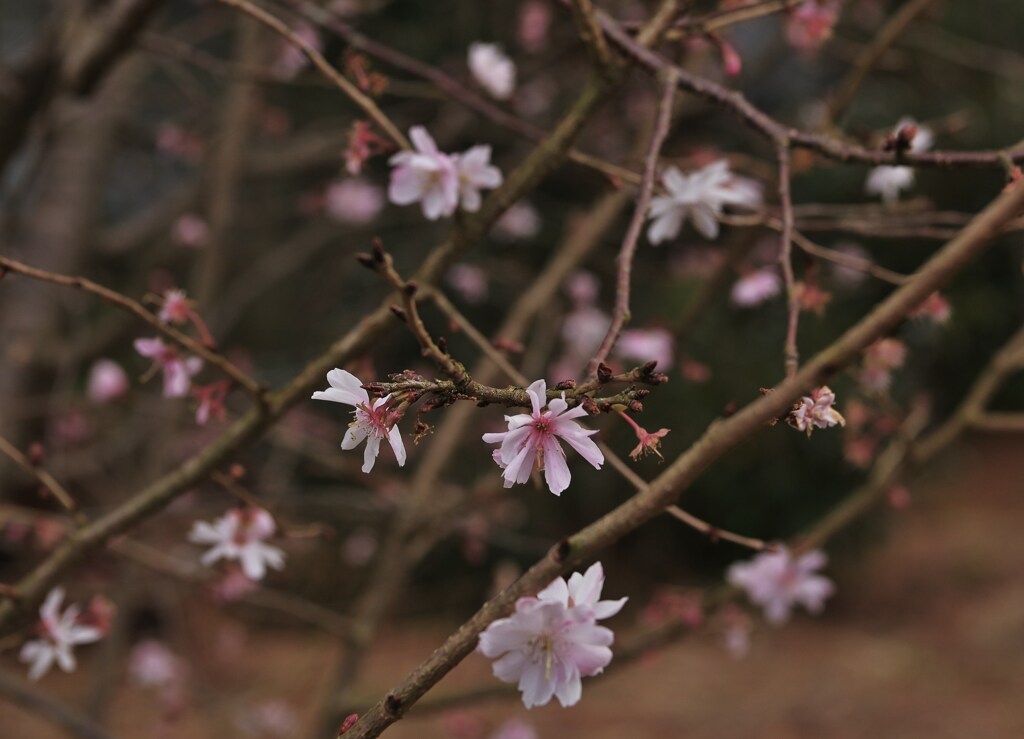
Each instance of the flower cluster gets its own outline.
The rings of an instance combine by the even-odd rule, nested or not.
[[[491,147],[483,145],[474,146],[461,154],[446,154],[439,151],[436,144],[424,127],[414,126],[409,134],[416,151],[402,151],[392,156],[390,162],[393,167],[388,194],[390,201],[398,205],[406,205],[419,202],[425,217],[431,220],[452,215],[459,206],[470,213],[478,210],[482,201],[480,190],[499,187],[503,180],[500,170],[490,164]]]
[[[733,564],[727,572],[727,579],[729,583],[744,590],[751,601],[762,607],[766,619],[773,624],[780,624],[787,621],[794,605],[801,604],[811,613],[819,613],[823,608],[824,601],[834,592],[834,585],[828,578],[814,573],[826,565],[828,556],[816,549],[795,559],[787,549],[780,547],[777,551],[760,553],[752,561]]]
[[[506,432],[483,434],[485,443],[502,445],[493,454],[494,460],[503,470],[504,487],[508,488],[517,483],[527,483],[534,468],[544,471],[545,480],[551,492],[558,495],[568,487],[571,477],[559,439],[563,440],[598,470],[604,462],[604,455],[589,437],[598,432],[585,429],[573,420],[588,414],[581,405],[569,410],[563,393],[561,398],[546,402],[546,382],[539,379],[526,389],[532,404],[532,412],[504,417],[509,427]]]
[[[583,574],[575,573],[567,580],[558,577],[535,597],[520,598],[516,603],[514,615],[493,621],[481,634],[478,649],[484,656],[495,660],[492,671],[501,681],[518,683],[524,705],[529,708],[546,704],[555,696],[563,707],[575,705],[581,697],[581,678],[599,674],[612,659],[613,631],[596,623],[618,613],[628,599],[599,600],[605,579],[601,563],[595,563]]]
[[[761,190],[757,183],[731,174],[727,160],[719,160],[689,174],[684,174],[675,167],[669,167],[661,177],[668,194],[654,197],[651,202],[649,215],[652,220],[647,233],[650,243],[656,244],[676,238],[688,217],[696,228],[706,239],[715,239],[719,232],[718,218],[726,205],[755,209],[761,205]]]

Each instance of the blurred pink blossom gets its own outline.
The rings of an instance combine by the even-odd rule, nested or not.
[[[276,56],[271,65],[274,75],[280,80],[290,80],[294,78],[309,65],[309,59],[301,48],[289,40],[281,37]],[[323,45],[318,29],[308,23],[301,22],[294,25],[292,30],[301,40],[317,51],[322,51]]]
[[[527,202],[519,201],[510,207],[498,220],[494,226],[494,237],[506,241],[512,241],[532,238],[539,233],[541,225],[540,215],[534,207]]]
[[[130,385],[127,375],[121,365],[110,359],[99,359],[92,366],[89,373],[87,384],[87,396],[90,401],[99,404],[105,404],[113,402],[126,394]]]
[[[822,46],[831,36],[840,14],[842,7],[841,0],[806,0],[789,11],[787,22],[787,39],[794,48],[805,53],[812,53]]]
[[[649,329],[628,329],[622,332],[615,347],[615,354],[624,360],[643,362],[653,360],[657,361],[657,368],[662,371],[668,371],[674,364],[674,338],[670,331],[659,328]]]
[[[210,230],[207,221],[197,214],[191,213],[180,216],[174,223],[172,230],[172,238],[179,245],[192,248],[202,248],[208,244],[210,237]]]
[[[515,86],[516,76],[516,68],[514,63],[497,44],[477,42],[470,45],[468,52],[468,64],[470,71],[477,83],[493,97],[499,100],[505,100],[511,97]]]
[[[324,207],[327,215],[338,222],[362,225],[371,222],[381,211],[385,202],[384,192],[381,188],[358,178],[333,181],[326,189],[324,196]]]
[[[742,307],[750,307],[758,305],[779,294],[782,288],[782,280],[773,268],[763,268],[744,275],[734,284],[730,293],[730,298],[735,305]]]
[[[797,604],[803,605],[810,613],[818,614],[823,608],[824,602],[835,590],[833,583],[828,579],[814,573],[827,563],[827,556],[821,550],[814,550],[794,559],[787,549],[783,547],[776,552],[761,552],[752,561],[732,564],[726,574],[729,583],[744,590],[752,602],[763,608],[765,617],[771,624],[781,624],[788,620],[792,609]]]
[[[265,576],[267,566],[279,570],[283,568],[285,555],[280,549],[268,545],[264,542],[275,533],[276,525],[272,516],[265,510],[257,508],[232,509],[211,524],[203,521],[195,521],[189,535],[189,542],[213,546],[201,558],[201,564],[208,566],[222,559],[239,561],[247,578],[255,581],[260,580]]]
[[[519,43],[525,51],[532,53],[540,51],[547,47],[550,27],[553,19],[549,4],[541,0],[528,0],[520,5],[518,18],[517,33]]]
[[[134,340],[134,347],[139,354],[154,361],[150,372],[160,370],[163,374],[163,396],[170,398],[183,397],[188,395],[192,377],[202,371],[203,359],[194,356],[182,357],[178,349],[163,342],[159,337],[147,339],[143,338]]]
[[[474,305],[483,302],[488,296],[488,279],[485,271],[478,266],[462,263],[453,266],[447,273],[446,281],[466,302]]]

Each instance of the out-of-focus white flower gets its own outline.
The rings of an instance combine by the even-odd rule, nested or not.
[[[574,573],[568,583],[562,578],[556,579],[536,597],[526,597],[518,599],[513,616],[494,621],[481,634],[478,649],[486,657],[494,659],[493,672],[503,682],[517,682],[526,708],[546,704],[555,696],[564,707],[575,705],[581,697],[581,678],[599,674],[612,659],[610,647],[615,638],[611,629],[597,625],[596,621],[615,615],[625,603],[625,598],[615,601],[600,601],[600,595],[604,580],[603,571],[598,562],[584,574]]]
[[[581,405],[569,410],[563,394],[561,399],[546,401],[546,384],[543,379],[530,384],[526,391],[532,402],[532,413],[504,417],[509,426],[507,432],[483,434],[485,443],[502,445],[493,454],[494,460],[503,470],[504,487],[527,482],[534,467],[544,470],[545,480],[551,492],[558,495],[568,487],[571,477],[559,439],[564,440],[595,468],[600,469],[604,461],[602,453],[590,437],[598,431],[585,429],[573,420],[588,414]],[[547,411],[541,412],[546,403]]]
[[[755,209],[761,205],[761,188],[756,182],[731,174],[727,160],[719,160],[689,174],[683,174],[677,167],[669,167],[661,177],[668,195],[654,197],[651,202],[649,215],[652,220],[647,233],[650,243],[655,244],[675,238],[688,218],[692,220],[695,228],[708,239],[715,239],[719,232],[718,218],[726,205]]]
[[[514,63],[503,51],[499,45],[477,42],[470,45],[468,53],[468,66],[475,80],[493,97],[500,100],[508,99],[514,90],[516,77],[516,68]]]
[[[760,304],[779,294],[782,288],[782,282],[776,271],[771,268],[762,268],[749,273],[741,277],[733,286],[730,293],[730,299],[736,305],[742,307],[752,307]]]
[[[812,391],[811,396],[804,396],[793,408],[787,418],[789,424],[801,431],[805,431],[810,438],[814,428],[829,428],[836,425],[845,426],[846,422],[844,417],[833,407],[835,402],[835,393],[827,386],[822,386]]]
[[[222,559],[239,561],[245,576],[254,581],[261,580],[265,575],[267,566],[280,570],[284,565],[284,552],[264,542],[275,533],[276,525],[269,512],[256,508],[231,510],[212,524],[200,520],[194,523],[188,538],[194,543],[213,546],[201,559],[202,564],[208,566]]]
[[[488,279],[485,271],[478,266],[461,263],[453,266],[448,272],[446,278],[447,283],[464,299],[469,303],[478,304],[484,301],[488,294]]]
[[[381,188],[358,178],[351,178],[333,181],[326,189],[324,203],[325,211],[329,217],[340,222],[361,225],[368,223],[376,217],[384,206],[385,198]]]
[[[495,237],[504,241],[512,241],[532,238],[539,233],[541,226],[541,219],[539,214],[533,206],[526,202],[520,201],[511,206],[495,223],[493,232]]]
[[[827,563],[827,556],[819,550],[810,551],[796,559],[783,547],[776,552],[761,552],[752,561],[732,564],[727,573],[727,579],[730,584],[742,588],[747,594],[751,601],[762,607],[766,619],[772,624],[780,624],[787,621],[794,605],[801,604],[810,612],[816,614],[823,610],[824,600],[834,593],[834,585],[829,579],[814,573]]]
[[[149,339],[141,338],[134,341],[134,347],[139,354],[153,360],[151,371],[158,369],[163,372],[163,395],[171,399],[188,395],[191,385],[191,378],[200,372],[203,366],[203,359],[194,356],[182,357],[176,347],[165,344],[159,337]]]
[[[93,403],[102,404],[110,403],[121,397],[128,391],[130,384],[126,373],[118,363],[109,359],[99,359],[91,367],[87,383],[87,396]]]
[[[365,440],[366,446],[362,471],[368,474],[372,469],[379,451],[380,441],[387,439],[394,452],[400,466],[405,466],[406,452],[397,422],[401,416],[389,407],[390,395],[371,401],[360,380],[345,370],[333,369],[326,375],[330,386],[327,390],[314,392],[311,398],[341,403],[353,406],[355,419],[351,424],[342,441],[341,448],[345,450],[353,449]]]
[[[646,362],[652,360],[657,361],[657,368],[662,371],[666,371],[674,365],[674,339],[670,331],[659,328],[651,329],[629,329],[622,332],[615,346],[615,354],[624,360]]]
[[[40,638],[28,641],[23,646],[19,655],[20,661],[30,664],[28,679],[35,681],[41,678],[55,662],[65,672],[73,672],[77,665],[72,649],[77,645],[96,642],[103,637],[102,631],[94,626],[79,624],[80,606],[72,605],[61,615],[60,610],[64,595],[64,588],[56,587],[48,594],[40,609],[40,619],[37,626]]]
[[[402,151],[393,155],[389,161],[393,168],[388,193],[390,201],[400,206],[420,202],[424,216],[430,220],[435,220],[443,216],[450,216],[458,206],[460,191],[459,175],[454,159],[439,151],[434,141],[424,127],[415,126],[410,129],[410,138],[415,148],[414,152]]]
[[[490,164],[491,146],[479,145],[471,148],[461,154],[453,155],[458,176],[460,203],[462,209],[468,212],[476,212],[480,207],[482,200],[480,192],[483,189],[493,189],[501,185],[503,180],[501,172],[497,167]]]
[[[881,165],[872,169],[869,174],[864,188],[868,194],[880,196],[885,203],[892,203],[898,201],[900,192],[909,188],[914,184],[915,176],[913,168],[908,166]],[[899,137],[901,131],[912,130],[914,131],[909,147],[911,152],[920,152],[928,150],[933,144],[933,135],[929,129],[918,126],[912,118],[904,117],[896,125],[893,135]]]

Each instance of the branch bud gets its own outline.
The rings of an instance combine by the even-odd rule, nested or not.
[[[388,306],[393,314],[400,320],[404,323],[407,323],[408,321],[407,315],[404,309],[399,306],[395,305]]]
[[[597,379],[602,383],[607,383],[611,378],[613,374],[613,370],[602,362],[598,365],[597,372]]]

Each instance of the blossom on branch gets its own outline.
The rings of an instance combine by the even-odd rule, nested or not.
[[[787,418],[788,424],[801,431],[806,431],[807,435],[811,436],[814,428],[829,428],[836,425],[845,426],[846,422],[844,417],[834,408],[835,394],[827,385],[813,390],[810,396],[804,396],[793,408]]]
[[[547,412],[542,412],[546,402],[546,384],[543,379],[530,384],[526,391],[532,402],[532,412],[504,417],[509,426],[507,432],[483,434],[485,443],[502,445],[493,454],[496,463],[503,469],[504,487],[527,482],[534,467],[544,470],[546,482],[551,492],[558,495],[568,487],[571,477],[559,439],[564,440],[595,468],[599,470],[604,461],[603,453],[589,437],[596,434],[597,430],[588,430],[572,420],[588,414],[581,405],[569,410],[564,395],[547,403]]]
[[[786,622],[794,605],[803,605],[810,613],[817,614],[822,610],[825,599],[832,595],[835,589],[831,580],[814,572],[827,564],[827,557],[821,550],[814,550],[794,559],[787,549],[781,548],[777,551],[760,553],[751,561],[732,564],[727,572],[727,582],[744,590],[751,601],[762,607],[766,619],[774,625]]]
[[[490,164],[491,146],[479,145],[473,147],[461,154],[452,155],[455,162],[458,176],[460,205],[466,212],[476,212],[480,207],[482,200],[480,193],[481,189],[493,189],[501,185],[503,180],[500,170],[496,167]]]
[[[96,642],[103,637],[103,631],[95,626],[81,624],[79,617],[81,610],[79,606],[71,604],[62,615],[60,610],[64,595],[63,588],[58,587],[50,591],[40,609],[40,619],[37,626],[40,638],[29,641],[24,644],[19,655],[20,661],[30,664],[29,679],[35,681],[47,673],[54,662],[65,672],[73,672],[77,666],[73,651],[74,646]]]
[[[733,286],[730,292],[730,299],[736,305],[742,307],[752,307],[764,302],[779,294],[782,288],[782,281],[775,269],[766,267],[751,272],[741,277]]]
[[[880,196],[884,203],[893,203],[898,201],[900,192],[911,187],[915,179],[914,168],[907,166],[882,165],[871,169],[864,188],[868,194]],[[905,148],[914,153],[925,151],[931,147],[933,139],[930,129],[918,126],[912,118],[906,117],[899,121],[890,137],[898,148]]]
[[[406,452],[400,432],[396,424],[402,414],[390,407],[391,394],[371,402],[368,392],[363,388],[361,380],[345,370],[333,369],[326,375],[330,386],[327,390],[314,392],[311,398],[341,403],[353,406],[355,418],[345,435],[341,445],[342,450],[351,450],[366,440],[362,472],[369,473],[372,469],[379,452],[380,441],[387,439],[394,452],[400,466],[405,466]]]
[[[201,557],[201,564],[208,566],[222,559],[239,561],[246,577],[254,581],[261,580],[265,575],[267,566],[279,570],[284,567],[284,554],[280,549],[263,543],[275,533],[276,525],[270,513],[260,508],[233,509],[211,524],[203,521],[195,522],[188,537],[190,542],[214,546]]]
[[[535,597],[526,597],[518,599],[512,616],[493,621],[481,634],[478,649],[483,655],[494,660],[493,674],[504,682],[517,682],[526,708],[547,704],[555,696],[563,707],[575,705],[581,697],[581,678],[598,674],[611,662],[614,633],[596,622],[619,613],[627,599],[600,600],[604,579],[601,563],[595,563],[584,574],[574,573],[568,581],[558,577]]]
[[[183,357],[175,347],[165,344],[159,337],[149,338],[141,338],[134,341],[134,347],[139,354],[153,360],[153,364],[147,376],[159,369],[163,374],[163,395],[168,398],[184,397],[189,393],[192,377],[200,372],[203,366],[203,359],[193,356]]]
[[[652,220],[647,233],[649,241],[654,245],[675,238],[689,217],[695,227],[707,239],[715,239],[719,232],[718,218],[726,205],[755,209],[761,205],[761,191],[758,184],[750,180],[732,175],[727,160],[719,160],[689,174],[683,174],[677,167],[669,167],[661,177],[668,194],[652,198],[649,215]]]
[[[500,100],[506,100],[511,96],[515,86],[516,78],[516,68],[514,63],[503,51],[500,46],[494,44],[477,42],[470,45],[468,53],[468,66],[475,80],[493,97]]]

